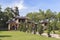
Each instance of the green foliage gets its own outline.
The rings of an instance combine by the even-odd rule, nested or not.
[[[45,19],[45,16],[44,11],[40,10],[42,11],[39,10],[39,12],[32,12],[27,14],[26,16],[30,18],[32,18],[30,19],[36,22],[40,22],[38,21],[41,20]]]
[[[9,16],[5,15],[5,13],[1,11],[0,14],[0,28],[1,28],[5,27],[3,28],[7,27],[6,21],[7,22],[8,21],[8,17]]]
[[[26,24],[21,22],[20,21],[20,25],[19,30],[25,32],[26,32]]]
[[[13,18],[14,15],[12,13],[11,8],[7,7],[5,10],[5,15],[7,15],[9,19]]]
[[[57,25],[56,27],[57,21],[56,19],[49,24],[51,25],[53,30],[54,30],[58,29]]]
[[[53,12],[49,9],[45,11],[47,12],[45,14],[47,19],[48,17],[48,19],[51,18],[53,16]]]
[[[47,28],[48,32],[47,30],[48,37],[52,37],[51,36],[50,34],[53,29],[51,25],[49,23],[48,25],[48,30]]]
[[[40,24],[39,23],[38,30],[39,34],[41,35],[42,34],[44,30],[43,31],[43,26]]]
[[[45,11],[47,12],[45,12],[40,9],[39,12],[32,12],[27,14],[26,16],[30,18],[31,18],[32,21],[39,23],[40,20],[43,20],[48,19],[48,25],[47,23],[48,31],[48,35],[53,29],[53,31],[59,28],[60,27],[60,23],[56,22],[59,20],[60,20],[60,11],[57,15],[57,12],[53,12],[49,9]],[[52,22],[49,21],[52,20]],[[39,26],[39,25],[38,24],[38,26]],[[40,26],[41,26],[41,25],[40,24]],[[38,29],[39,29],[39,28],[38,27]],[[41,29],[40,28],[40,30],[41,30]]]
[[[56,26],[60,29],[60,22],[57,22]]]
[[[60,11],[57,15],[58,20],[60,21]]]

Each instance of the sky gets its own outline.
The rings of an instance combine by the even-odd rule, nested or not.
[[[3,10],[7,7],[15,8],[13,7],[17,6],[19,8],[19,12],[20,16],[26,16],[27,13],[31,12],[35,12],[36,10],[36,12],[40,10],[38,9],[41,9],[45,11],[48,9],[52,9],[50,10],[59,12],[60,10],[60,0],[0,0],[0,5],[2,6],[2,10]]]

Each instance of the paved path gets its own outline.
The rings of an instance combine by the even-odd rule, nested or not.
[[[50,33],[51,37],[55,38],[59,38],[60,40],[60,35],[56,34],[51,34]],[[43,33],[42,35],[48,37],[47,33]],[[37,35],[40,35],[38,34],[40,33],[36,32]]]
[[[50,33],[51,37],[57,38],[60,38],[60,35],[56,34],[51,34]],[[41,35],[46,36],[48,37],[47,33],[44,33]]]

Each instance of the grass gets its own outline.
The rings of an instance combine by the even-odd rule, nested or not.
[[[46,37],[38,35],[36,35],[28,33],[17,31],[1,31],[0,34],[0,40],[58,40],[60,39]]]

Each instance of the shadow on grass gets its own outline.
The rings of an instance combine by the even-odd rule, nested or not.
[[[0,38],[0,40],[1,40],[1,39]]]
[[[10,35],[0,35],[0,37],[13,37]]]

